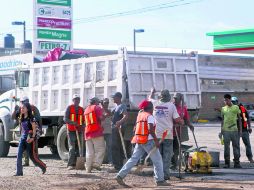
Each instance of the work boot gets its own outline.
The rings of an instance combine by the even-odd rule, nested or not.
[[[24,162],[23,167],[28,167],[29,165],[29,163],[25,163]]]
[[[235,163],[234,166],[234,168],[241,168],[243,167],[239,164],[241,163]]]
[[[46,167],[42,169],[42,174],[45,174],[46,172]]]
[[[70,170],[74,170],[76,168],[73,166],[68,166],[67,169]]]
[[[118,174],[115,178],[115,179],[119,185],[126,186],[128,186],[124,183],[123,178],[121,178]]]
[[[99,165],[95,164],[92,166],[92,168],[97,170],[100,171],[101,171],[101,167]]]
[[[230,161],[226,160],[225,161],[225,166],[222,168],[230,168]]]
[[[170,186],[169,182],[168,184],[165,180],[163,181],[157,181],[156,184],[158,186]]]

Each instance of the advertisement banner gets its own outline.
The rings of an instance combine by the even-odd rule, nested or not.
[[[52,39],[67,40],[71,40],[71,31],[59,30],[52,30],[42,29],[38,29],[37,32],[37,38],[46,39]]]
[[[49,6],[41,5],[37,4],[36,11],[36,16],[39,17],[61,18],[66,19],[71,19],[72,17],[72,9],[68,7],[59,7]]]
[[[56,48],[60,47],[61,48],[68,51],[70,50],[70,43],[66,42],[61,42],[45,41],[38,41],[37,46],[37,51],[48,51],[53,49]]]
[[[71,6],[71,0],[37,0],[37,3],[42,4],[59,5],[57,6]]]
[[[58,28],[65,29],[71,29],[72,27],[71,20],[62,19],[48,18],[37,17],[37,26],[40,27]]]

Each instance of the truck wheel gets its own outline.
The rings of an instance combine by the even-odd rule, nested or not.
[[[4,141],[4,133],[5,133],[4,129],[4,125],[1,123],[0,124],[0,157],[6,157],[8,155],[9,151],[10,145],[8,141]]]
[[[59,156],[62,160],[67,161],[68,159],[68,152],[69,154],[68,145],[67,134],[67,130],[65,125],[63,125],[59,131],[57,138],[57,149]]]

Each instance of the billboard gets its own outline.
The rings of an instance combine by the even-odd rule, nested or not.
[[[40,5],[39,3],[36,7],[36,16],[39,17],[56,18],[60,18],[67,19],[71,20],[72,16],[72,9],[69,7],[55,7],[44,5]]]
[[[37,51],[49,51],[55,48],[59,48],[59,47],[65,50],[69,51],[70,49],[70,44],[65,42],[57,42],[53,41],[55,42],[49,41],[38,41],[36,45],[37,45]]]
[[[58,28],[63,29],[71,29],[72,27],[71,20],[62,19],[48,18],[37,17],[37,26],[40,27]]]
[[[72,13],[73,15],[72,6],[72,0],[34,0],[34,15],[33,13],[34,21],[34,26],[33,55],[40,55],[45,54],[49,51],[57,47],[61,47],[65,50],[72,50],[72,40],[73,42],[72,35]]]
[[[40,4],[47,4],[59,6],[71,6],[71,0],[37,0],[37,3]]]

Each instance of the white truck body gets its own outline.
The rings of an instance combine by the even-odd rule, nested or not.
[[[158,90],[167,89],[171,92],[180,92],[184,94],[187,106],[191,109],[200,108],[201,102],[197,57],[173,56],[138,55],[128,54],[122,51],[115,55],[110,55],[104,56],[61,61],[33,64],[30,69],[29,90],[29,96],[31,100],[39,109],[42,116],[63,116],[67,106],[72,103],[72,94],[79,94],[81,98],[81,106],[85,107],[89,104],[89,99],[95,96],[101,99],[109,97],[114,93],[118,91],[123,94],[123,101],[128,105],[131,110],[136,110],[138,105],[141,100],[145,99],[150,92],[151,86]],[[112,101],[110,106],[114,106]]]
[[[117,91],[123,93],[123,101],[128,107],[131,113],[127,125],[134,126],[139,103],[149,95],[152,86],[157,90],[157,98],[161,89],[168,89],[172,94],[175,92],[180,92],[184,94],[186,103],[189,109],[195,109],[200,108],[201,102],[201,97],[197,57],[190,57],[181,55],[177,56],[171,56],[148,54],[128,54],[124,48],[119,49],[119,54],[103,56],[60,61],[29,64],[24,67],[19,68],[15,74],[17,85],[16,89],[7,92],[0,96],[0,157],[8,155],[9,146],[17,146],[20,134],[19,127],[14,128],[14,123],[11,117],[15,104],[18,104],[19,98],[25,95],[29,97],[30,102],[38,108],[42,117],[43,133],[38,142],[39,147],[49,146],[52,152],[56,153],[56,148],[59,155],[63,160],[68,159],[68,148],[66,127],[63,123],[63,118],[67,106],[71,104],[73,94],[79,94],[81,98],[81,106],[86,107],[89,103],[89,99],[96,96],[101,99],[109,97]],[[114,106],[111,99],[110,107]]]

